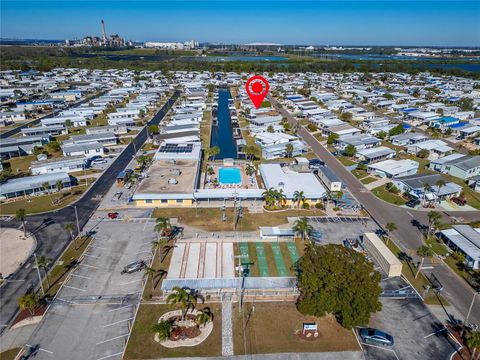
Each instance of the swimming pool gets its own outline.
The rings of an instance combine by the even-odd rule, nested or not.
[[[233,168],[219,168],[219,183],[224,185],[231,184],[241,184],[241,172],[239,168],[231,167]]]

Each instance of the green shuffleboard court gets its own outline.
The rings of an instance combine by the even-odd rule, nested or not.
[[[239,244],[239,248],[241,257],[241,261],[242,265],[246,267],[251,267],[248,265],[250,261],[249,254],[249,250],[248,243],[246,242],[242,242],[240,243]],[[250,271],[247,271],[246,273],[247,275],[245,276],[251,276]]]
[[[298,260],[299,258],[296,246],[297,245],[293,242],[286,242],[287,246],[292,262],[292,264],[295,264]]]
[[[284,277],[289,275],[285,265],[283,257],[281,252],[280,245],[279,243],[271,243],[271,246],[273,253],[275,264],[278,271],[278,276]]]
[[[256,243],[255,244],[255,248],[257,256],[258,263],[259,273],[261,277],[268,277],[269,275],[267,262],[265,252],[264,243],[258,242]]]

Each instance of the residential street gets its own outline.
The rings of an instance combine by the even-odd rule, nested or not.
[[[392,237],[402,250],[414,256],[416,250],[422,243],[422,235],[419,229],[415,226],[415,222],[422,224],[428,224],[428,211],[421,211],[399,207],[382,201],[365,188],[363,184],[352,174],[324,147],[319,143],[317,139],[304,128],[300,126],[298,133],[320,159],[341,179],[352,194],[379,225],[383,227],[389,222],[395,223],[398,229],[392,233]],[[450,303],[456,307],[463,314],[467,314],[474,291],[464,280],[459,278],[448,266],[443,264],[437,264],[432,271],[444,287],[444,295]],[[460,218],[466,221],[478,220],[480,216],[480,211],[443,213],[443,221],[452,221],[451,217]],[[270,95],[269,100],[288,121],[293,126],[297,125],[297,121]],[[480,322],[480,305],[473,308],[470,316],[471,322]]]
[[[118,173],[125,169],[134,154],[134,145],[130,143],[105,172],[96,181],[80,200],[72,205],[50,213],[28,216],[26,222],[27,230],[33,234],[37,241],[36,256],[45,256],[53,259],[53,263],[61,254],[69,243],[70,236],[64,229],[65,223],[75,223],[75,211],[73,206],[77,207],[80,229],[86,224],[98,206],[102,198],[108,191],[114,182]],[[18,310],[17,299],[31,288],[35,288],[39,286],[37,274],[33,264],[33,254],[15,274],[12,278],[0,287],[0,333],[9,325],[14,318]],[[159,111],[149,124],[158,124],[179,96],[177,91]],[[147,139],[147,129],[143,128],[135,139],[135,145],[138,150]],[[14,219],[7,222],[2,221],[0,226],[17,228],[22,225]]]

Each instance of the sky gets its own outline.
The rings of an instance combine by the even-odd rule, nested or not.
[[[348,0],[326,1],[179,1],[127,1],[117,0],[103,1],[81,0],[44,1],[0,0],[0,34],[2,38],[56,39],[78,39],[88,35],[101,36],[100,20],[105,19],[107,34],[117,33],[128,40],[141,41],[184,41],[193,39],[202,42],[244,43],[261,42],[288,44],[331,45],[400,45],[423,46],[480,46],[480,0],[462,1],[398,1],[392,0],[376,1]]]

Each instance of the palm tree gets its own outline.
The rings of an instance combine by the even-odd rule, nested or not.
[[[167,296],[166,300],[167,304],[179,304],[182,310],[182,318],[184,321],[187,311],[191,306],[193,311],[197,303],[197,297],[193,295],[190,289],[188,289],[177,287],[173,287],[172,292]]]
[[[286,195],[284,193],[283,189],[278,190],[280,191],[276,191],[276,200],[280,208],[281,207],[282,207],[286,199]]]
[[[291,143],[287,143],[285,147],[285,150],[287,154],[287,157],[291,157],[294,150],[294,148],[292,144]]]
[[[466,344],[471,351],[471,359],[475,359],[476,352],[479,347],[480,349],[480,331],[476,330],[478,331],[471,331],[465,336]]]
[[[28,310],[32,318],[36,310],[40,304],[39,300],[35,294],[33,293],[29,293],[31,294],[26,294],[22,296],[18,299],[18,304],[20,309],[23,310]]]
[[[64,187],[64,185],[62,181],[63,180],[59,180],[56,182],[56,186],[57,192],[61,192],[61,191]],[[60,200],[61,196],[60,196],[58,200]]]
[[[423,245],[417,249],[417,255],[421,257],[421,261],[419,266],[415,275],[415,279],[416,279],[423,265],[425,258],[426,257],[430,257],[433,255],[433,251],[432,250],[429,246]]]
[[[213,319],[213,314],[209,308],[208,307],[204,309],[200,311],[200,312],[196,317],[196,321],[198,325],[203,327],[209,322]]]
[[[24,237],[28,236],[26,234],[25,218],[26,220],[26,210],[22,208],[21,208],[17,210],[15,216],[16,219],[22,222],[22,226],[24,233]]]
[[[387,231],[387,243],[386,241],[387,245],[390,238],[390,233],[398,229],[395,223],[391,222],[388,222],[385,227]]]
[[[427,216],[428,216],[429,221],[428,223],[428,227],[427,238],[430,238],[430,235],[432,230],[435,225],[438,225],[439,221],[440,217],[441,219],[441,214],[438,212],[434,211],[430,211]]]
[[[247,175],[251,176],[256,172],[256,168],[253,165],[249,164],[248,164],[245,169],[245,170],[247,174]]]
[[[305,217],[299,218],[301,219],[296,220],[294,224],[293,229],[296,233],[297,234],[301,236],[303,242],[304,241],[310,237],[310,234],[313,229],[313,228],[309,223],[307,218]]]
[[[43,256],[39,256],[37,259],[37,263],[38,267],[44,271],[47,282],[48,289],[49,287],[50,289],[50,284],[47,269],[48,271],[48,266],[49,266],[52,260],[53,259]]]
[[[265,201],[268,206],[273,206],[276,200],[276,190],[272,189],[274,188],[269,188],[264,191],[262,195],[264,197]]]
[[[64,225],[64,229],[69,233],[71,240],[75,240],[75,250],[78,250],[77,241],[76,243],[76,238],[74,236],[74,232],[73,234],[74,229],[74,225],[72,223],[68,223]]]
[[[147,266],[143,268],[145,275],[150,276],[151,281],[151,285],[153,289],[154,287],[154,281],[156,274],[157,276],[158,271],[155,269]]]
[[[436,183],[437,189],[438,187],[437,194],[437,199],[439,199],[439,197],[440,191],[442,187],[446,186],[446,182],[442,179],[439,179]]]
[[[44,191],[48,193],[50,198],[51,203],[53,206],[53,200],[51,196],[51,187],[49,183],[48,182],[44,182],[41,186],[44,190]]]
[[[423,195],[423,202],[425,205],[425,201],[427,192],[430,192],[432,188],[431,187],[428,183],[424,183],[423,190],[424,190]]]
[[[297,203],[297,207],[300,207],[300,203],[304,203],[306,199],[304,195],[304,191],[298,191],[298,190],[294,192],[293,197],[293,202],[296,203]]]
[[[158,323],[153,325],[152,326],[151,328],[154,333],[158,333],[159,334],[159,338],[162,342],[163,341],[167,340],[169,337],[173,327],[171,321],[162,320]]]
[[[204,149],[204,157],[205,163],[208,161],[211,155],[211,148],[207,146]]]
[[[156,224],[154,229],[156,232],[162,234],[159,236],[164,236],[163,234],[167,233],[166,232],[170,227],[170,225],[169,218],[165,217],[158,217],[156,220]]]
[[[220,150],[218,146],[215,146],[211,148],[210,151],[211,152],[210,155],[213,156],[213,161],[215,161],[215,156],[219,154],[220,152]]]

